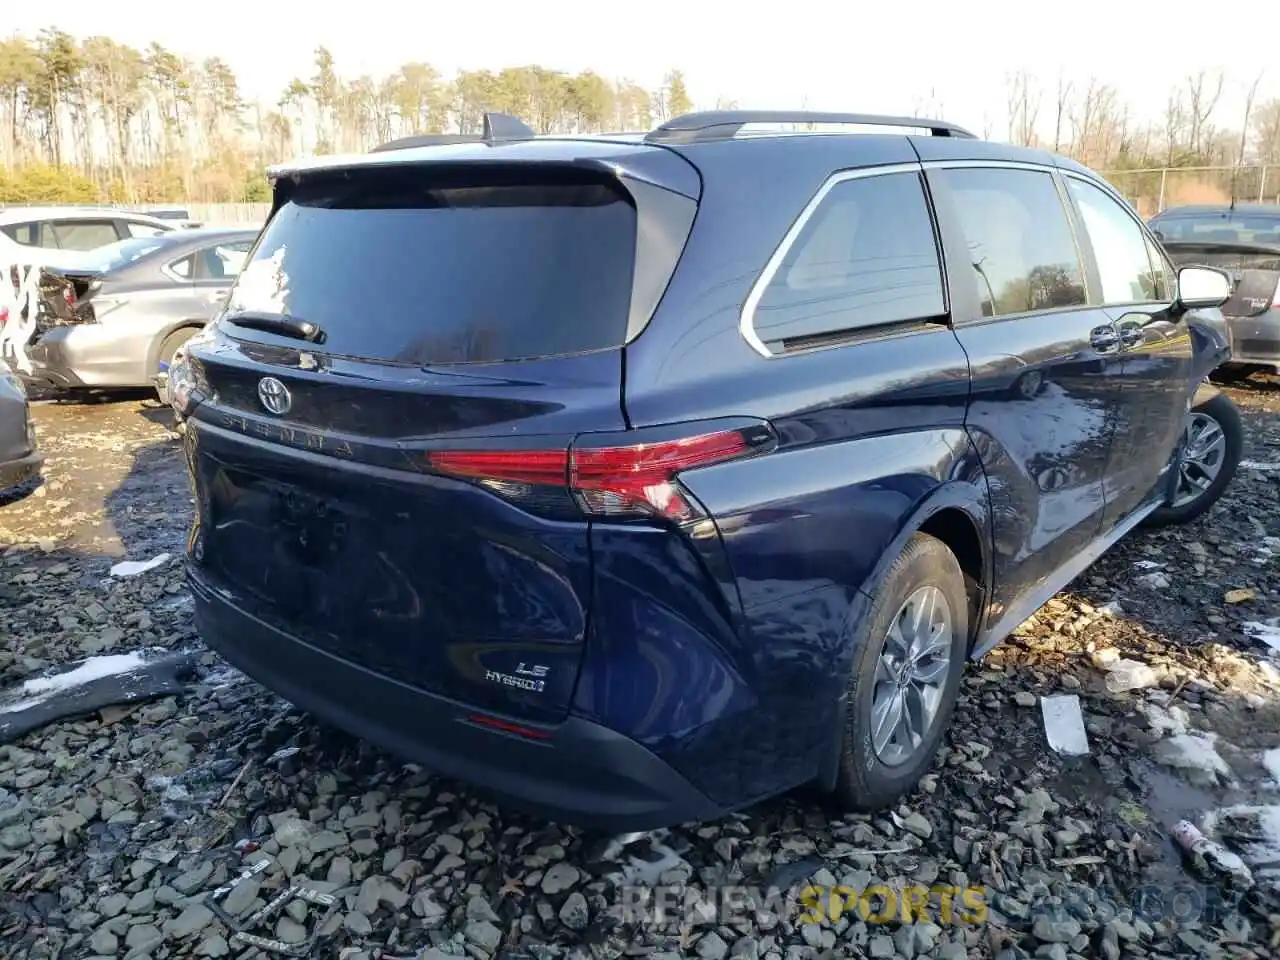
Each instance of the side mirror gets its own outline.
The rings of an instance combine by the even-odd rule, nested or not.
[[[1174,305],[1179,310],[1203,309],[1220,307],[1231,297],[1232,285],[1229,275],[1223,271],[1215,268],[1200,266],[1186,266],[1177,270],[1177,290]]]

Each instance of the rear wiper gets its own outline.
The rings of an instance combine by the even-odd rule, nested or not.
[[[248,311],[226,316],[224,321],[249,329],[254,329],[317,343],[324,343],[325,333],[318,325],[298,318],[274,314]]]

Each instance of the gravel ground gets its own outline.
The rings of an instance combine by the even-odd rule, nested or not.
[[[810,796],[786,797],[725,820],[616,841],[509,814],[462,785],[441,779],[315,723],[207,654],[183,694],[49,725],[0,749],[0,957],[267,956],[267,949],[238,940],[204,900],[249,867],[257,870],[219,902],[242,920],[299,880],[334,904],[294,899],[253,931],[311,951],[321,957],[613,958],[624,955],[723,957],[960,957],[1280,956],[1280,670],[1266,641],[1268,619],[1280,615],[1280,379],[1230,391],[1247,416],[1247,465],[1212,515],[1184,529],[1139,533],[1108,555],[967,674],[953,729],[933,771],[900,808],[877,817],[835,817]],[[38,404],[35,415],[48,461],[44,484],[0,504],[0,689],[89,656],[196,645],[178,563],[191,507],[179,449],[162,410],[150,400],[117,398],[94,405]],[[1222,876],[1183,862],[1169,836],[1183,816],[1201,823],[1252,864],[1258,883],[1241,899]],[[1046,746],[1039,696],[1078,694],[1091,743],[1088,757],[1061,757]],[[803,923],[805,906],[765,890],[797,891],[807,883],[869,892],[823,923]],[[909,888],[933,889],[927,920],[882,922],[894,906],[871,894],[878,883],[903,896]],[[1145,688],[1114,693],[1117,659],[1149,666]],[[134,578],[111,578],[112,563],[164,554],[176,559]],[[661,919],[632,909],[647,885],[662,885],[669,909]],[[983,908],[966,912],[943,891],[976,888]]]

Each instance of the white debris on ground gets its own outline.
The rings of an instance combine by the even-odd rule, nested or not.
[[[1040,698],[1046,736],[1050,748],[1060,754],[1068,756],[1083,756],[1089,753],[1089,745],[1078,695],[1072,694]]]
[[[169,553],[162,553],[150,560],[144,561],[122,561],[112,566],[110,570],[110,576],[118,578],[126,578],[136,576],[157,568],[168,562],[170,558]]]
[[[1213,732],[1176,734],[1157,742],[1153,749],[1153,754],[1159,762],[1186,772],[1190,780],[1205,785],[1233,782],[1232,770],[1219,754],[1217,748],[1218,735]]]
[[[27,680],[10,695],[13,699],[0,705],[0,712],[9,713],[27,709],[58,693],[107,677],[121,675],[145,666],[147,661],[140,652],[106,655],[88,658],[69,671]]]
[[[1240,855],[1259,881],[1280,884],[1280,805],[1256,805],[1240,804],[1223,808],[1206,815],[1204,833],[1219,837]]]
[[[1114,694],[1156,686],[1160,679],[1151,667],[1142,662],[1122,658],[1111,664],[1105,680],[1106,688]]]

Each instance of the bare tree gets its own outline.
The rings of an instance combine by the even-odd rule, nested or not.
[[[1198,155],[1202,153],[1206,140],[1211,139],[1209,125],[1213,112],[1217,105],[1223,89],[1224,75],[1220,70],[1210,73],[1202,70],[1186,79],[1188,98],[1187,106],[1189,127],[1188,134],[1190,152]]]
[[[1064,131],[1063,126],[1070,109],[1073,83],[1059,73],[1055,103],[1054,153],[1060,152],[1063,148],[1062,137]]]
[[[1023,146],[1031,146],[1036,142],[1035,130],[1040,108],[1040,91],[1024,68],[1006,78],[1008,117],[1008,139],[1013,143]]]

